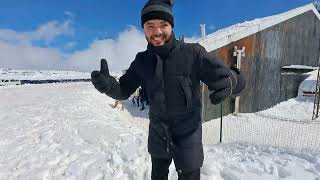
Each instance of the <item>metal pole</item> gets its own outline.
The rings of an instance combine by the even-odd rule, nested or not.
[[[202,87],[201,88],[201,105],[202,103],[201,108],[201,117],[202,121],[205,121],[205,115],[206,99],[208,97],[204,96],[206,95],[205,92],[205,85],[202,81],[201,83]]]
[[[316,85],[315,94],[314,105],[312,119],[313,120],[319,117],[319,112],[320,96],[319,98],[320,94],[320,83],[319,85],[320,77],[320,65],[319,66],[318,68],[318,72]],[[319,40],[319,50],[318,57],[319,55],[318,64],[319,64],[320,64],[320,39]]]
[[[205,24],[200,24],[201,32],[201,38],[204,39],[206,35],[206,31]]]
[[[206,86],[203,82],[201,82],[202,86],[201,91],[202,96],[201,97],[201,102],[202,100],[201,104],[202,102],[201,115],[202,121],[206,120],[205,119],[205,108],[207,96],[205,96]],[[204,39],[206,35],[205,32],[205,24],[200,24],[200,29],[202,38]]]
[[[319,111],[320,99],[319,95],[320,97],[320,87],[319,82],[320,84],[319,80],[320,82],[320,70],[319,72],[320,66],[318,69],[317,81],[316,84],[315,95],[314,104],[313,113],[312,120],[313,120],[319,117]]]
[[[222,143],[222,126],[223,128],[222,122],[223,114],[222,116],[223,110],[223,105],[222,107],[223,102],[221,102],[221,107],[220,116],[221,114],[220,119],[220,141],[218,142]]]

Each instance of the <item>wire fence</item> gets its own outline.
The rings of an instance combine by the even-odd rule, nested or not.
[[[305,123],[310,121],[311,119],[312,118],[308,119],[295,119],[283,117],[280,117],[273,115],[261,113],[254,113],[254,114],[263,118],[270,119],[278,120],[282,121],[286,121],[300,123]],[[315,122],[316,124],[316,121]]]
[[[243,143],[257,145],[265,145],[285,148],[294,149],[306,149],[316,151],[320,151],[320,120],[300,119],[291,119],[268,114],[254,113],[252,114],[239,114],[235,117],[230,115],[223,118],[222,125],[222,129],[220,129],[220,119],[216,119],[204,126],[204,144],[215,144],[219,143],[220,135],[220,130],[222,130],[222,143]]]

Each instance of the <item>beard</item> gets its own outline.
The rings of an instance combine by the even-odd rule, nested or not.
[[[153,35],[149,38],[153,40],[155,40],[153,39],[159,38],[165,41],[167,41],[168,37],[167,35],[163,34],[159,35]]]
[[[162,34],[160,35],[153,35],[148,38],[146,36],[146,38],[148,42],[148,43],[153,44],[153,42],[160,41],[156,39],[158,39],[162,40],[165,44],[166,40],[167,42],[169,38],[166,34]]]

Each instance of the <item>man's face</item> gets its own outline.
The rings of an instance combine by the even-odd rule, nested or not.
[[[170,37],[172,33],[172,28],[171,24],[166,21],[162,20],[154,19],[156,20],[149,20],[145,22],[144,27],[145,36],[148,42],[152,44],[154,46],[161,46],[165,44],[165,40],[166,42]]]

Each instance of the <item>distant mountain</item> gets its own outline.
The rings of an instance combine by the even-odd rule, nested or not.
[[[90,73],[86,72],[68,71],[45,70],[17,70],[0,68],[0,80],[49,80],[47,79],[53,80],[74,79],[89,79],[91,78]]]

